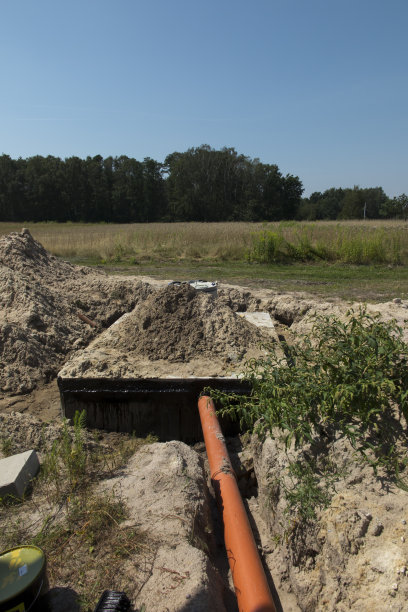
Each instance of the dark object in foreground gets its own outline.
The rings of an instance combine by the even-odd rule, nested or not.
[[[48,582],[46,568],[46,558],[43,550],[35,546],[27,545],[22,545],[6,550],[0,554],[0,612],[8,612],[24,610],[41,610],[37,605],[39,598],[47,592],[48,588]]]
[[[128,598],[124,592],[119,592],[115,591],[105,590],[102,595],[94,611],[95,612],[129,612],[131,604]]]

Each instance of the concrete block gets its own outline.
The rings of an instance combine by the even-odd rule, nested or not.
[[[40,466],[37,454],[34,450],[30,450],[0,460],[0,497],[12,496],[20,498],[24,495],[25,489],[30,482],[37,474]]]

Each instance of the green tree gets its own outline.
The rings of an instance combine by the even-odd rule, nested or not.
[[[139,222],[143,219],[144,201],[144,191],[143,164],[135,159],[125,156],[121,156],[114,159],[114,176],[112,198],[113,217],[119,222]]]
[[[217,221],[234,220],[276,220],[284,218],[293,218],[301,199],[303,188],[299,178],[291,175],[283,177],[276,165],[263,164],[257,159],[251,159],[236,152],[234,148],[213,149],[206,144],[199,147],[193,148],[184,153],[176,152],[167,156],[164,167],[167,175],[166,183],[170,213],[175,220]]]
[[[360,219],[364,217],[364,211],[367,218],[378,218],[380,215],[381,206],[388,200],[386,195],[381,187],[369,188],[363,189],[357,186],[352,189],[347,189],[342,203],[342,208],[338,217],[343,219],[360,218]]]
[[[408,216],[408,196],[404,193],[400,195],[391,199],[387,199],[380,208],[380,213],[382,217],[393,218],[391,217],[407,220]]]
[[[0,221],[17,221],[26,219],[26,202],[24,185],[25,183],[24,178],[26,161],[21,159],[17,160],[10,159],[10,156],[3,154],[0,158]]]
[[[73,156],[64,160],[64,178],[62,190],[62,199],[64,203],[64,213],[65,211],[64,221],[79,221],[85,219],[87,215],[87,200],[89,192],[87,181],[86,163],[80,158]]]

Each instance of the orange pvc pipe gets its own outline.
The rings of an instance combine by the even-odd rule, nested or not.
[[[217,418],[213,401],[208,396],[204,396],[199,399],[198,406],[210,468],[212,482],[219,504],[224,525],[224,539],[240,612],[276,612],[276,610],[241,496],[238,487],[235,474],[232,467],[222,432]]]
[[[92,327],[94,328],[98,326],[97,325],[94,321],[90,320],[87,316],[82,314],[83,313],[77,313],[79,318],[84,322],[88,324]]]

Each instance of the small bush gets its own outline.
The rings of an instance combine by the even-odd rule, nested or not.
[[[284,237],[280,230],[277,232],[266,230],[252,235],[252,246],[248,253],[248,260],[260,263],[271,263],[300,261],[333,260],[333,255],[329,248],[320,242],[314,242],[312,236],[303,228],[292,232],[292,238]]]
[[[401,339],[402,331],[394,321],[385,322],[361,309],[356,313],[351,310],[345,323],[332,316],[316,316],[311,335],[297,340],[292,346],[286,345],[286,359],[281,358],[273,346],[267,357],[249,362],[245,377],[251,383],[252,391],[250,397],[213,393],[221,408],[220,412],[239,420],[242,426],[266,436],[271,433],[282,432],[287,449],[292,446],[296,449],[308,444],[313,445],[323,438],[333,441],[339,435],[348,441],[359,454],[377,470],[380,465],[394,474],[404,467],[407,440],[406,425],[408,418],[408,347]],[[305,465],[302,473],[291,465],[292,475],[298,478],[297,487],[310,489],[313,480],[311,468]],[[310,517],[310,502],[303,507],[299,502],[299,493],[287,495],[288,502],[301,513],[306,512]],[[317,507],[327,502],[327,497],[315,492],[314,498]],[[324,488],[329,481],[329,471],[325,468],[321,473]]]
[[[282,261],[284,257],[283,244],[284,246],[284,239],[281,233],[278,233],[268,230],[263,231],[252,235],[252,247],[249,253],[249,259],[261,263],[272,263]]]

